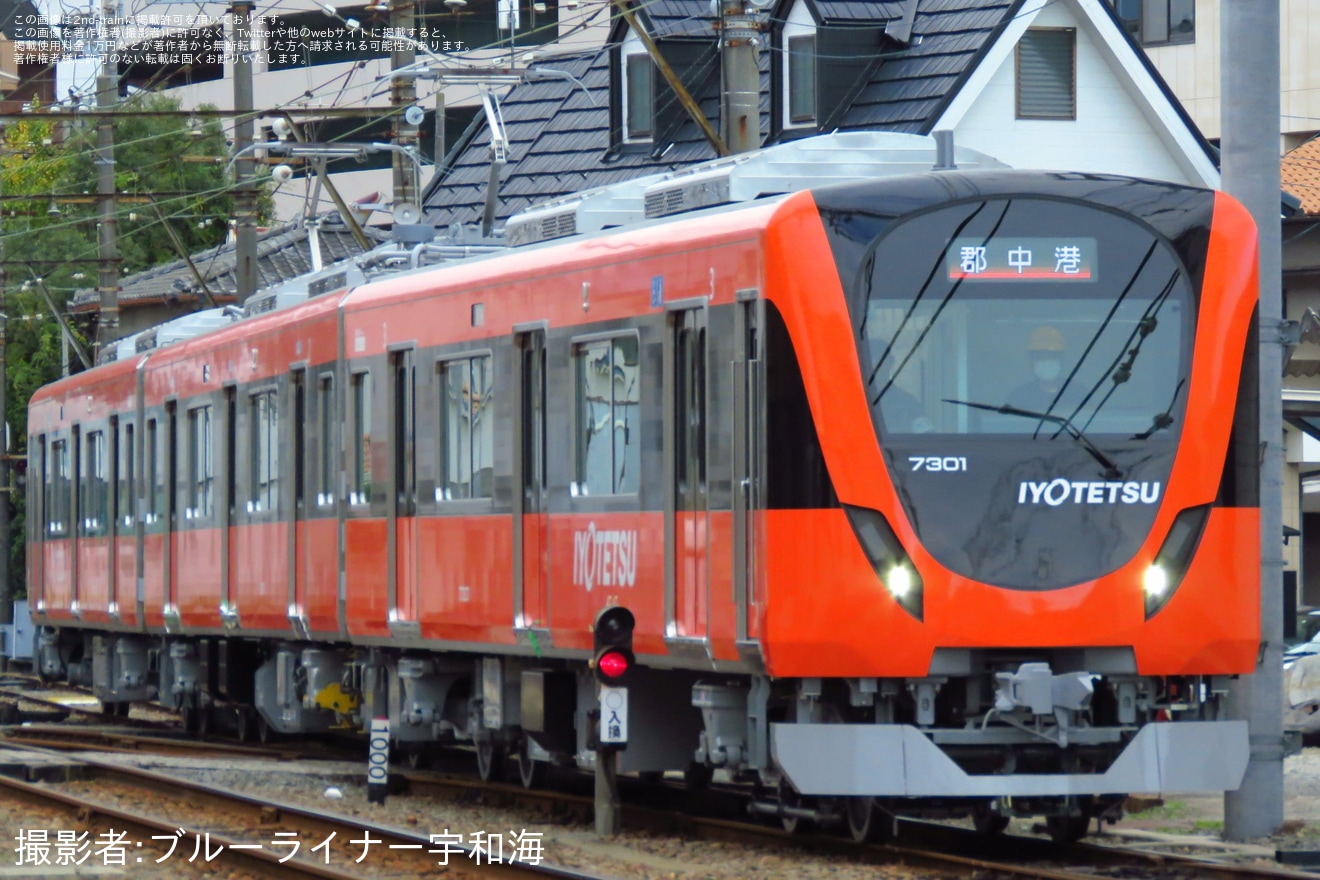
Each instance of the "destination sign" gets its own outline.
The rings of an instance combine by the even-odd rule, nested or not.
[[[1068,238],[1022,238],[956,239],[945,253],[949,280],[987,280],[1010,281],[1036,280],[1059,281],[1094,281],[1097,277],[1097,244],[1095,238],[1072,237]]]

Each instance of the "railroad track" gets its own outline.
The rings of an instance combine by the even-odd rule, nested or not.
[[[450,842],[357,818],[242,794],[162,773],[86,758],[77,761],[95,771],[94,797],[85,792],[67,790],[78,784],[60,787],[30,784],[0,776],[0,796],[21,800],[43,809],[67,812],[76,817],[83,830],[108,829],[138,835],[138,841],[169,835],[181,836],[190,843],[204,835],[208,851],[217,851],[224,867],[264,878],[314,877],[329,880],[359,880],[363,877],[416,877],[443,872],[447,877],[523,880],[551,877],[560,880],[601,880],[597,875],[534,861],[492,861],[457,841]],[[287,842],[279,848],[271,842],[282,834],[309,844],[298,851],[308,853],[313,840],[340,841],[341,849],[307,857],[289,857]],[[117,794],[122,800],[140,800],[145,792],[158,802],[152,810],[106,802]],[[351,853],[363,851],[362,838],[371,839],[363,864],[356,863]],[[206,820],[188,821],[188,815],[204,815]],[[372,846],[379,857],[371,860]]]
[[[1040,838],[1012,835],[986,836],[971,830],[932,822],[901,820],[899,838],[893,843],[862,846],[827,834],[797,835],[746,819],[733,819],[732,805],[741,800],[739,791],[714,788],[705,800],[708,805],[722,799],[723,816],[693,815],[679,811],[683,793],[674,786],[650,786],[646,799],[668,801],[671,808],[655,808],[624,802],[623,821],[627,828],[700,839],[803,850],[878,865],[901,865],[934,872],[1060,880],[1095,880],[1097,868],[1123,872],[1123,877],[1214,878],[1221,880],[1296,880],[1317,875],[1278,867],[1235,864],[1211,857],[1146,851],[1140,848],[1082,843],[1063,846]],[[587,822],[593,816],[594,802],[590,796],[547,789],[527,789],[517,785],[483,782],[475,777],[422,771],[395,771],[391,777],[404,783],[410,793],[525,808]],[[299,826],[331,823],[319,827],[324,837],[337,821],[357,835],[365,828],[375,834],[378,829],[359,820],[287,804],[274,804],[160,773],[89,758],[78,760],[94,768],[99,778],[168,794],[184,791],[220,808],[240,801],[259,821],[269,822],[272,809],[282,818],[293,817]],[[379,832],[400,835],[396,842],[418,845],[428,839],[382,828]],[[149,754],[157,738],[137,737],[136,754]],[[108,745],[94,745],[89,737],[84,743],[93,750],[120,751]],[[2,739],[0,746],[18,746],[14,740]],[[10,785],[0,777],[0,787]]]
[[[283,760],[317,759],[327,757],[315,751],[281,747],[236,744],[210,739],[164,737],[95,728],[86,728],[47,724],[4,728],[0,733],[6,743],[15,746],[31,746],[62,751],[93,751],[128,754],[170,754],[194,757],[226,757]]]

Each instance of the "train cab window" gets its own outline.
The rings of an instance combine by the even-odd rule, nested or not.
[[[371,376],[368,371],[351,375],[351,402],[353,421],[352,477],[349,492],[349,504],[364,505],[370,503],[372,471],[371,446],[372,396]]]
[[[317,507],[330,507],[334,505],[338,489],[336,477],[335,458],[337,447],[336,441],[339,423],[336,419],[333,376],[322,376],[318,386],[319,442],[319,464],[320,472],[317,499]]]
[[[487,355],[444,362],[439,365],[439,388],[443,398],[439,410],[439,480],[436,491],[436,501],[489,498],[493,496],[494,448],[492,377],[491,357]]]
[[[278,510],[279,500],[280,453],[277,393],[274,389],[251,395],[249,416],[250,452],[251,467],[248,512],[253,513]]]
[[[213,511],[213,490],[215,477],[214,446],[212,426],[212,407],[208,405],[189,409],[188,414],[188,440],[189,448],[188,471],[188,503],[185,513],[185,519],[202,519],[210,517]]]
[[[575,406],[574,478],[570,489],[575,496],[587,496],[634,493],[638,490],[641,446],[638,339],[635,335],[579,342],[574,346]]]
[[[130,531],[134,524],[134,518],[136,487],[136,463],[135,428],[132,423],[122,425],[118,454],[120,458],[118,488],[117,525],[121,531]]]
[[[45,507],[48,515],[47,524],[47,534],[54,536],[68,535],[70,498],[70,481],[68,441],[64,439],[52,441],[46,478],[47,499]]]
[[[80,476],[80,535],[86,537],[97,537],[106,534],[108,515],[107,447],[104,431],[95,431],[87,434],[84,446],[85,461]]]

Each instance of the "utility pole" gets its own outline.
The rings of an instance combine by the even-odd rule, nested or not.
[[[730,153],[736,154],[760,148],[760,76],[757,57],[761,34],[760,16],[744,9],[742,0],[721,0],[721,60],[722,78],[721,109],[721,136]]]
[[[113,118],[108,112],[117,103],[118,95],[117,63],[114,59],[117,42],[114,27],[118,12],[115,0],[105,0],[102,7],[104,44],[101,64],[97,79],[97,105],[102,114],[97,120],[97,147],[95,161],[97,168],[97,187],[99,210],[98,239],[98,288],[100,307],[96,341],[98,350],[110,344],[118,335],[119,318],[118,295],[117,210],[116,198]]]
[[[392,137],[395,144],[406,149],[415,149],[418,137],[418,127],[405,120],[402,112],[416,101],[415,76],[394,76],[391,81],[391,107],[395,112],[392,118]],[[396,207],[402,203],[419,206],[418,188],[420,184],[416,177],[413,163],[403,156],[396,153],[393,157],[393,202]],[[390,22],[396,33],[408,35],[413,33],[415,28],[415,0],[390,0]],[[416,63],[416,51],[406,40],[394,40],[391,47],[391,68],[396,71]]]
[[[1232,682],[1229,703],[1230,717],[1249,721],[1250,760],[1240,789],[1225,794],[1225,838],[1239,840],[1268,836],[1283,824],[1282,634],[1283,630],[1282,482],[1283,456],[1280,144],[1280,13],[1278,0],[1221,0],[1221,59],[1222,187],[1248,208],[1259,228],[1259,321],[1257,331],[1249,336],[1247,366],[1257,365],[1259,437],[1248,437],[1237,457],[1240,486],[1258,474],[1261,539],[1261,645],[1255,673]],[[1249,397],[1253,389],[1245,388],[1238,398]],[[1250,381],[1252,370],[1244,370],[1244,382]]]
[[[232,19],[234,51],[234,149],[238,158],[235,164],[237,180],[236,195],[236,237],[235,256],[236,302],[240,306],[256,291],[258,282],[257,259],[255,164],[250,152],[240,152],[253,143],[254,134],[251,24],[253,4],[247,0],[239,0],[232,5]]]
[[[0,457],[0,625],[13,623],[12,593],[9,578],[9,563],[12,550],[10,530],[10,480],[9,455],[11,451],[7,442],[3,442],[3,453]],[[0,229],[0,431],[4,431],[3,440],[8,441],[6,340],[7,336],[6,288],[7,271],[3,261],[3,233]],[[0,145],[3,144],[3,128],[0,126]],[[3,191],[3,182],[0,178],[0,195]],[[0,657],[0,668],[4,667],[4,660]],[[0,224],[4,213],[0,212]]]

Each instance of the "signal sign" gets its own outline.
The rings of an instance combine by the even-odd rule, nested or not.
[[[626,745],[628,738],[628,689],[624,687],[601,686],[599,695],[600,717],[599,742],[604,745]]]

